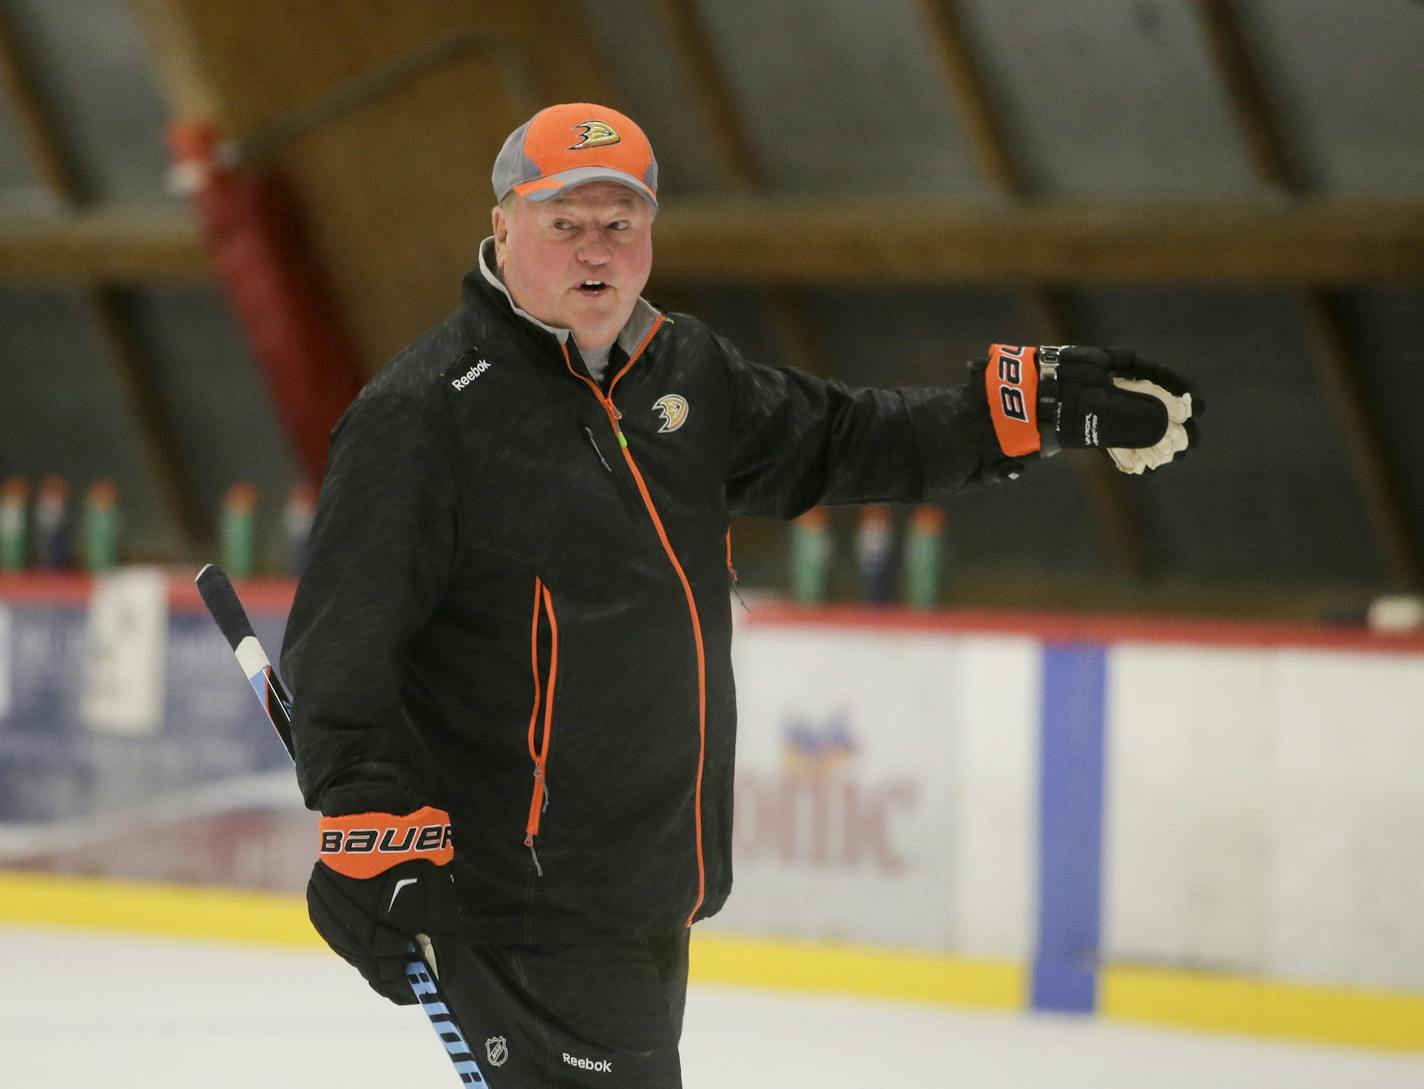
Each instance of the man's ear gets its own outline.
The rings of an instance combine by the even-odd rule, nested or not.
[[[509,218],[502,207],[498,204],[493,207],[491,215],[492,228],[495,245],[496,269],[502,268],[509,227]]]

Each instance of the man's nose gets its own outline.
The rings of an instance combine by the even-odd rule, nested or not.
[[[611,257],[611,247],[605,239],[597,235],[590,235],[581,240],[577,255],[581,261],[590,264],[605,264]]]

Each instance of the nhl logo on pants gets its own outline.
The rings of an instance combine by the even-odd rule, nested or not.
[[[502,1066],[508,1058],[508,1052],[506,1038],[502,1036],[489,1037],[485,1042],[487,1060],[495,1067]]]

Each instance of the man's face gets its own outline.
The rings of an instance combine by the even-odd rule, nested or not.
[[[611,344],[628,319],[648,279],[652,261],[652,207],[630,189],[611,181],[583,185],[546,201],[532,202],[520,197],[510,215],[497,205],[493,212],[496,259],[502,279],[516,305],[547,324],[570,329],[580,348],[598,348]]]

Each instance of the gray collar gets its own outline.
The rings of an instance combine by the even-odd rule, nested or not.
[[[553,335],[563,344],[571,343],[571,330],[549,325],[518,307],[495,269],[494,240],[492,236],[485,239],[479,246],[479,269],[485,280],[502,293],[508,300],[512,309],[520,318]],[[658,311],[641,296],[634,307],[629,319],[616,338],[617,345],[630,357],[647,335],[658,316]]]

